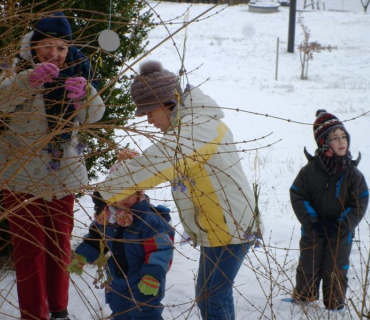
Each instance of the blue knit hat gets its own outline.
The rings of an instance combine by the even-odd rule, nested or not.
[[[46,16],[38,21],[35,25],[33,29],[34,29],[34,34],[31,40],[32,42],[41,40],[42,39],[48,37],[60,38],[66,40],[72,40],[72,30],[70,25],[65,15],[61,12],[55,12],[50,15]]]

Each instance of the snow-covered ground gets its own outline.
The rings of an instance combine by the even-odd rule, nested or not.
[[[303,11],[304,24],[311,30],[311,40],[326,45],[337,46],[337,51],[316,53],[309,67],[308,80],[300,80],[300,52],[287,53],[289,8],[281,7],[277,13],[269,14],[250,13],[247,5],[227,7],[221,5],[213,9],[175,36],[150,54],[148,58],[160,60],[167,69],[177,72],[181,67],[181,57],[188,72],[188,81],[214,98],[226,111],[225,121],[232,129],[239,148],[244,170],[251,181],[260,185],[260,206],[266,230],[264,237],[265,247],[249,253],[236,279],[234,295],[238,319],[359,319],[351,304],[344,313],[327,314],[321,302],[306,310],[280,301],[284,297],[289,296],[294,285],[295,270],[298,258],[299,224],[291,208],[289,197],[289,188],[299,170],[306,162],[303,152],[304,145],[312,154],[315,149],[312,127],[317,109],[324,108],[344,121],[351,136],[351,151],[355,158],[361,150],[362,160],[359,167],[370,183],[370,141],[365,137],[369,134],[370,88],[370,36],[370,15],[363,12],[360,0],[319,0],[325,3],[325,11]],[[194,301],[194,287],[199,255],[198,248],[177,243],[173,265],[167,276],[167,293],[163,302],[166,306],[163,315],[165,319],[200,319]],[[94,267],[88,267],[82,277],[72,275],[69,310],[74,319],[82,320],[101,319],[110,315],[110,309],[104,302],[104,291],[93,287]],[[164,21],[173,23],[157,27],[150,33],[148,50],[180,27],[185,19],[190,20],[213,6],[206,4],[185,4],[149,2]],[[355,244],[352,251],[348,297],[359,307],[365,278],[365,263],[370,250],[369,219],[368,214],[358,229]],[[13,319],[18,316],[14,273],[0,280],[0,319]],[[79,237],[85,234],[92,210],[90,199],[85,198],[80,201],[82,208],[77,212],[73,243],[78,243]],[[173,223],[180,235],[182,230],[167,186],[148,193],[155,202],[165,204],[173,210]],[[295,45],[303,41],[302,29],[297,23]],[[137,148],[146,148],[149,142],[141,137],[136,137]],[[367,292],[366,308],[369,313],[370,292]],[[304,0],[298,0],[297,9],[302,9]],[[276,78],[277,50],[278,54],[278,69]]]

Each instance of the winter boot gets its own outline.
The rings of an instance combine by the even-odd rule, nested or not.
[[[62,311],[56,312],[51,312],[51,316],[50,320],[70,320],[69,316],[68,318],[68,313],[67,309]]]
[[[318,298],[316,294],[309,292],[311,293],[307,295],[305,294],[299,294],[295,289],[292,296],[292,299],[300,303],[306,303],[313,302],[317,300],[318,300]]]

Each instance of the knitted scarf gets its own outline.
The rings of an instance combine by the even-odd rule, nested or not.
[[[333,175],[337,173],[338,172],[347,170],[351,164],[352,157],[349,150],[347,154],[343,156],[339,156],[335,154],[331,157],[327,157],[322,149],[318,149],[317,148],[316,153],[320,159],[323,165],[327,171],[329,175]]]
[[[67,94],[64,84],[66,79],[72,77],[82,76],[92,83],[92,84],[97,90],[99,86],[99,82],[93,79],[93,71],[87,57],[75,47],[70,47],[66,59],[67,68],[60,71],[58,78],[53,82],[44,84],[45,91],[44,98],[48,120],[49,130],[53,131],[58,121],[57,119],[68,119],[75,110],[74,105],[66,96]],[[70,132],[56,136],[56,140],[62,142],[70,139]],[[69,120],[73,121],[73,118]]]
[[[68,128],[73,121],[72,115],[75,110],[73,101],[67,98],[67,93],[65,89],[65,79],[72,77],[84,76],[98,91],[99,87],[99,81],[93,79],[93,70],[87,57],[74,46],[69,47],[66,62],[67,67],[61,70],[57,79],[53,82],[44,84],[45,92],[43,95],[48,122],[49,132],[53,132],[59,123],[65,123],[64,128]],[[55,135],[50,143],[45,148],[55,157],[60,157],[61,155],[60,143],[69,141],[71,137],[71,131],[67,131],[67,132]],[[36,58],[36,52],[32,49],[32,56]],[[64,126],[58,128],[63,129]],[[63,121],[68,119],[68,121]]]

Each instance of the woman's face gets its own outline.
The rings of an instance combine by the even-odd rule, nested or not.
[[[147,120],[149,124],[152,124],[157,128],[161,130],[161,132],[166,132],[167,130],[170,126],[170,117],[172,112],[168,107],[164,106],[160,106],[160,107],[156,109],[153,111],[147,113]]]
[[[59,68],[61,68],[65,62],[68,52],[68,48],[67,43],[65,40],[54,38],[44,38],[37,42],[35,46],[36,55],[40,63],[47,62],[51,63],[55,65]]]
[[[328,139],[330,148],[334,151],[333,152],[339,156],[343,156],[347,154],[348,148],[348,138],[346,132],[341,129],[336,129],[335,131],[331,132]]]

